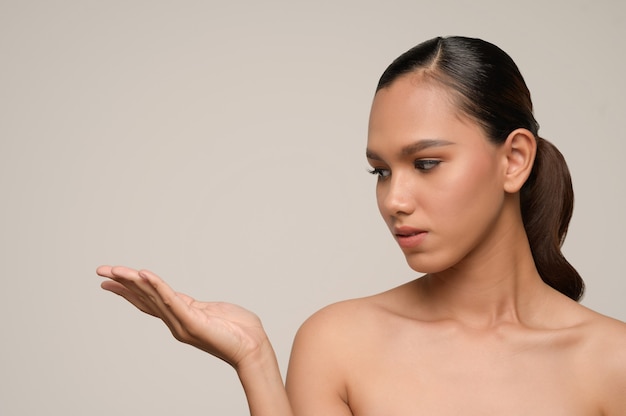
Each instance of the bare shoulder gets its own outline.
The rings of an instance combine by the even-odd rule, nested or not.
[[[365,297],[347,300],[328,305],[315,313],[304,322],[298,332],[298,337],[306,337],[311,333],[315,334],[315,338],[328,336],[337,342],[342,339],[353,340],[358,339],[362,336],[370,336],[378,328],[384,328],[389,322],[402,316],[399,305],[407,303],[405,292],[412,283],[408,283],[385,292]]]
[[[580,351],[581,365],[597,390],[597,393],[606,416],[626,415],[626,323],[589,310],[589,317],[582,329],[584,337],[587,341],[584,348]]]
[[[612,353],[607,356],[602,355],[598,357],[605,360],[619,355],[626,368],[626,323],[591,310],[587,309],[586,318],[581,328],[585,335],[589,341],[588,346],[597,352]]]
[[[591,363],[594,367],[605,366],[612,368],[619,362],[622,369],[626,369],[626,323],[599,313],[577,303],[568,300],[568,306],[560,309],[555,315],[568,318],[570,328],[579,342],[576,343],[579,353],[587,356],[585,362]]]
[[[317,312],[304,322],[298,331],[294,341],[288,369],[286,388],[295,413],[301,415],[351,415],[352,413],[348,404],[348,377],[358,365],[368,344],[367,339],[380,314],[374,297],[344,301],[330,305]],[[368,329],[367,321],[371,324]]]
[[[318,371],[325,367],[332,368],[332,377],[340,377],[352,373],[354,369],[364,362],[373,354],[373,350],[386,338],[386,334],[390,328],[403,318],[392,305],[399,302],[403,290],[403,286],[375,295],[338,302],[325,307],[315,313],[304,322],[299,329],[294,340],[290,365],[290,373],[294,367],[313,366]]]
[[[322,343],[326,345],[332,343],[336,350],[341,347],[350,347],[359,334],[368,325],[372,330],[372,325],[381,320],[385,311],[380,307],[379,294],[374,296],[347,300],[329,305],[316,312],[303,323],[296,336],[296,342],[301,341]],[[341,345],[347,342],[351,345]]]

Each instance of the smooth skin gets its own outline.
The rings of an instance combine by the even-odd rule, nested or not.
[[[459,112],[447,90],[414,73],[401,77],[375,95],[371,113],[367,149],[368,159],[377,177],[377,198],[380,212],[413,269],[426,275],[382,294],[333,304],[316,313],[303,324],[296,337],[289,366],[285,394],[273,350],[257,316],[234,305],[199,302],[172,290],[153,273],[120,267],[100,267],[97,274],[112,279],[103,283],[103,288],[123,296],[141,310],[163,319],[177,339],[195,346],[230,363],[237,370],[249,400],[251,415],[346,416],[393,415],[626,416],[626,325],[585,308],[546,285],[536,271],[521,218],[518,192],[529,174],[536,151],[534,136],[524,128],[513,131],[502,146],[490,143],[480,125]]]

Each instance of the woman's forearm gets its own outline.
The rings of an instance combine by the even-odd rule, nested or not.
[[[268,341],[266,346],[254,360],[248,360],[248,363],[239,365],[236,369],[246,395],[250,411],[250,416],[293,416],[293,414],[286,392],[275,354],[271,346]]]

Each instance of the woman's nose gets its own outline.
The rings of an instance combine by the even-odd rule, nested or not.
[[[393,174],[386,185],[382,185],[385,186],[383,198],[383,207],[388,215],[410,215],[415,209],[416,202],[415,199],[415,187],[408,178],[402,175],[396,175],[394,178]]]

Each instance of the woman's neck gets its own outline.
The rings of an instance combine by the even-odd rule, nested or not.
[[[530,323],[540,307],[553,290],[543,282],[536,269],[522,223],[514,222],[512,226],[500,230],[458,264],[444,271],[427,275],[417,281],[423,295],[422,302],[440,319],[453,319],[472,327],[485,329],[503,324]]]

